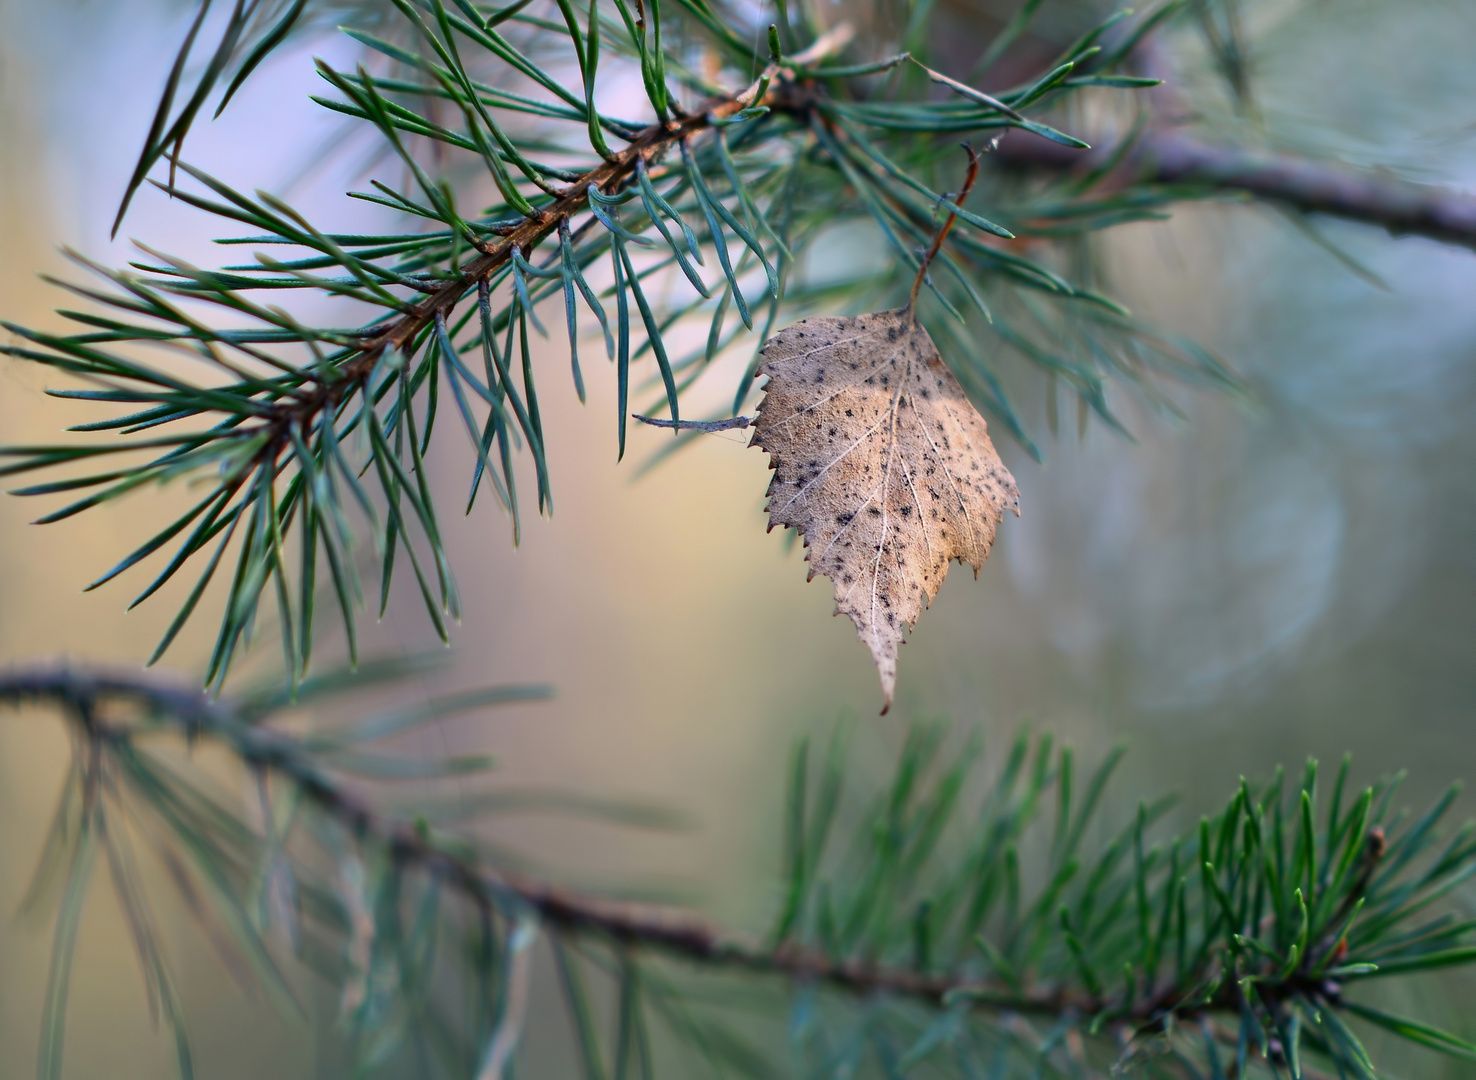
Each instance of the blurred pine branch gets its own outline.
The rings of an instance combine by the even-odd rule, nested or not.
[[[298,993],[288,954],[337,987],[363,1066],[387,1065],[435,1031],[436,1075],[498,1076],[524,1019],[511,1004],[549,971],[513,961],[543,935],[553,948],[570,1026],[583,1044],[589,1078],[653,1069],[648,1019],[697,1057],[726,1058],[736,1074],[777,1075],[786,1064],[765,1049],[764,1026],[788,1023],[790,1066],[803,1076],[874,1060],[886,1075],[1156,1075],[1177,1076],[1380,1076],[1355,1032],[1370,1025],[1447,1054],[1476,1059],[1476,1046],[1420,1020],[1397,1017],[1369,1003],[1366,988],[1385,978],[1476,964],[1476,924],[1447,910],[1449,895],[1476,872],[1476,822],[1442,841],[1437,828],[1456,791],[1415,819],[1395,805],[1399,776],[1353,792],[1345,759],[1328,788],[1311,760],[1296,781],[1243,782],[1222,811],[1181,836],[1160,827],[1173,799],[1141,803],[1127,821],[1110,821],[1103,798],[1122,749],[1080,775],[1071,747],[1021,733],[987,782],[976,738],[959,747],[939,725],[914,726],[886,789],[850,798],[843,728],[815,763],[803,741],[791,760],[781,904],[772,933],[756,943],[678,912],[566,890],[518,869],[471,838],[435,828],[425,815],[389,814],[350,789],[351,775],[462,775],[476,763],[374,756],[371,744],[460,710],[537,699],[540,688],[507,686],[365,719],[327,734],[292,734],[277,718],[290,705],[286,691],[228,703],[154,679],[64,668],[17,671],[0,678],[0,702],[57,707],[73,734],[74,758],[27,904],[56,908],[56,954],[46,997],[41,1076],[58,1076],[72,949],[96,854],[103,852],[155,1006],[173,1030],[184,1075],[192,1062],[182,1009],[132,845],[167,854],[173,881],[202,924],[227,928],[215,945],[285,1003]],[[182,768],[168,743],[214,741],[241,762],[261,796],[260,822],[247,823],[200,770]],[[600,970],[615,976],[617,1030],[607,1039],[594,1028],[585,977]],[[758,992],[766,1003],[757,1032],[725,1015],[729,997]],[[474,989],[481,1003],[468,1018],[459,995]],[[342,693],[330,682],[308,694]]]

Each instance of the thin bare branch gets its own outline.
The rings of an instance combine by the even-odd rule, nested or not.
[[[1444,243],[1476,249],[1476,196],[1439,186],[1419,184],[1387,173],[1364,170],[1310,158],[1217,145],[1172,131],[1148,131],[1128,152],[1114,174],[1120,178],[1179,185],[1201,186],[1213,192],[1240,193],[1305,212],[1330,215],[1381,227],[1394,236],[1418,235]],[[1111,160],[1121,149],[1111,140],[1087,139],[1095,148],[1085,153],[1023,134],[1002,139],[994,158],[1002,165],[1051,171],[1080,170],[1085,173]]]

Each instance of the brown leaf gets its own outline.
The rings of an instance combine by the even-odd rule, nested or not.
[[[1018,513],[1018,490],[990,441],[986,426],[909,307],[855,318],[808,318],[781,331],[765,344],[758,374],[770,377],[755,423],[754,444],[769,453],[774,474],[768,490],[769,524],[796,528],[806,540],[811,573],[829,576],[835,583],[837,612],[850,615],[878,667],[887,709],[893,698],[898,644],[937,592],[953,559],[973,565],[976,576],[987,556],[1005,507]]]

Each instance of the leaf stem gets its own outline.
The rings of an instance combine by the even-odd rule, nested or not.
[[[930,264],[938,253],[944,241],[958,217],[957,210],[951,210],[922,259],[912,286],[907,307],[910,312],[915,311],[915,303]],[[969,164],[963,185],[957,196],[952,202],[954,206],[961,207],[966,201],[977,178],[979,161],[977,154],[967,142],[961,145],[969,157]]]

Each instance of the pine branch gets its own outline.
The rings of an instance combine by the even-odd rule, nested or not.
[[[939,776],[930,775],[941,744],[938,730],[915,729],[899,762],[896,780],[860,833],[875,854],[816,893],[840,786],[834,749],[812,798],[804,750],[797,757],[791,801],[792,891],[779,929],[767,945],[746,941],[708,922],[656,908],[584,895],[497,864],[456,838],[388,816],[339,780],[332,756],[313,751],[314,737],[292,735],[270,723],[279,697],[231,704],[152,679],[59,668],[15,671],[0,677],[0,703],[58,703],[75,728],[84,820],[101,813],[98,794],[133,782],[106,771],[114,760],[126,779],[142,773],[142,736],[157,729],[219,743],[257,777],[275,776],[363,852],[379,852],[398,883],[415,873],[515,928],[531,916],[568,945],[602,943],[630,965],[636,956],[678,959],[693,973],[730,971],[777,978],[796,988],[825,987],[857,1002],[915,1002],[946,1018],[969,1014],[1007,1033],[1012,1017],[1037,1016],[1116,1039],[1120,1065],[1201,1025],[1214,1042],[1291,1062],[1293,1075],[1314,1076],[1296,1057],[1314,1053],[1354,1076],[1373,1076],[1371,1065],[1340,1014],[1383,1026],[1428,1046],[1469,1057],[1476,1049],[1453,1035],[1345,998],[1345,989],[1377,976],[1476,964],[1472,925],[1429,914],[1429,906],[1476,871],[1470,824],[1433,857],[1434,825],[1450,798],[1391,838],[1382,829],[1394,788],[1378,784],[1343,809],[1346,761],[1333,788],[1325,832],[1314,822],[1315,762],[1283,823],[1280,779],[1256,791],[1244,785],[1221,816],[1201,822],[1198,835],[1148,847],[1144,834],[1164,806],[1147,807],[1092,860],[1080,845],[1117,757],[1114,753],[1078,791],[1070,751],[1042,741],[1028,770],[1026,744],[1018,742],[986,798],[977,834],[958,855],[934,856],[975,756],[967,751]],[[162,845],[193,845],[195,858],[225,860],[227,880],[261,859],[268,880],[289,839],[268,825],[266,849],[253,856],[201,855],[197,838],[216,828],[198,794],[171,794],[155,770],[142,795],[167,810]],[[1020,896],[1016,852],[1054,786],[1057,816],[1045,883],[1036,897]],[[371,718],[336,737],[354,744],[447,712],[436,705],[388,723]],[[987,919],[990,879],[996,898],[1009,894],[1002,924]],[[1106,977],[1113,954],[1123,956],[1124,989],[1113,989]],[[952,944],[953,913],[970,908],[963,939]],[[943,874],[920,873],[937,858]],[[471,701],[518,700],[504,693]]]

